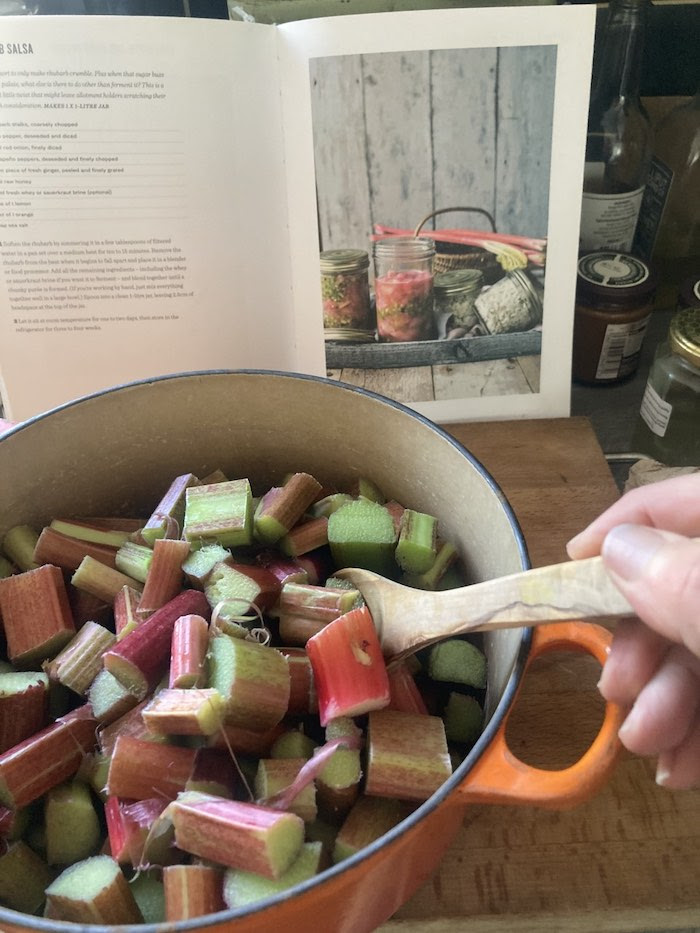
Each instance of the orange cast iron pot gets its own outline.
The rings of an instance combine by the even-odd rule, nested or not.
[[[260,371],[220,371],[177,375],[121,386],[68,404],[24,423],[0,438],[0,536],[17,523],[41,526],[57,515],[148,514],[172,478],[187,471],[201,476],[219,467],[229,476],[247,476],[260,488],[273,484],[284,472],[304,470],[338,486],[364,475],[405,505],[438,516],[442,536],[457,545],[473,581],[507,574],[529,566],[524,540],[515,517],[501,490],[481,464],[446,432],[402,405],[363,390],[315,377]],[[279,933],[366,933],[387,920],[432,873],[460,827],[463,808],[470,803],[532,804],[549,808],[569,808],[591,797],[610,777],[620,747],[616,737],[622,713],[608,704],[598,736],[577,764],[560,771],[544,771],[525,764],[512,754],[505,740],[506,722],[527,667],[542,654],[551,650],[584,651],[603,664],[610,636],[603,627],[568,621],[522,630],[498,630],[484,639],[490,673],[486,697],[487,725],[475,746],[440,789],[405,820],[365,850],[284,893],[251,906],[174,924],[119,927],[123,933]],[[6,933],[63,931],[67,933],[114,933],[115,928],[48,921],[0,907],[0,929]]]

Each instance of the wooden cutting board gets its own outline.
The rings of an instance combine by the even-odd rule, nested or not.
[[[573,811],[557,812],[533,808],[475,805],[465,808],[462,828],[432,879],[381,929],[382,933],[497,933],[594,933],[675,930],[700,932],[700,791],[667,792],[654,785],[654,763],[624,755],[609,785],[597,797]],[[618,491],[587,418],[449,425],[448,429],[484,464],[504,490],[520,521],[534,567],[566,559],[565,542],[618,497]],[[562,767],[578,758],[599,726],[602,706],[595,686],[600,670],[590,659],[568,654],[541,659],[528,674],[508,727],[510,750],[534,765],[551,768]]]

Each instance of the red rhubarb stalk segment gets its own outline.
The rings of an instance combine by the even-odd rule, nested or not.
[[[0,752],[6,751],[39,731],[48,725],[49,710],[48,705],[48,676],[44,673],[29,673],[10,672],[0,674]]]
[[[169,687],[174,688],[185,688],[200,687],[204,685],[206,656],[209,637],[209,627],[206,619],[197,614],[188,614],[178,618],[174,625],[171,643],[171,654],[169,674]]]
[[[162,538],[155,541],[153,547],[153,557],[147,574],[138,608],[139,615],[143,618],[161,607],[178,595],[182,588],[183,575],[182,564],[190,552],[189,543],[178,539]]]
[[[116,548],[105,545],[93,543],[63,534],[47,526],[41,532],[34,551],[34,561],[39,564],[52,564],[71,571],[76,570],[85,556],[88,555],[109,567],[115,568]]]
[[[150,828],[166,807],[168,802],[160,798],[153,798],[136,801],[110,795],[105,802],[104,810],[111,856],[119,863],[137,868],[142,865],[144,847]]]
[[[306,649],[312,665],[318,698],[320,721],[325,726],[330,720],[343,716],[355,716],[387,706],[390,699],[389,683],[384,659],[371,615],[366,607],[349,611],[329,624],[307,642]]]
[[[25,668],[53,656],[72,638],[76,631],[62,572],[59,568],[51,565],[45,565],[33,570],[27,571],[0,580],[0,612],[7,641],[8,656],[16,666]]]
[[[315,750],[312,758],[305,761],[295,778],[286,788],[258,802],[277,809],[286,810],[305,787],[312,783],[323,770],[336,751],[341,748],[358,749],[362,746],[362,736],[348,736],[327,742]]]
[[[388,671],[391,698],[388,708],[405,712],[427,715],[428,710],[410,669],[405,662],[400,662],[391,666]]]
[[[185,590],[158,610],[103,655],[104,667],[141,698],[154,688],[168,668],[172,635],[176,620],[182,615],[197,614],[208,618],[209,606],[203,593],[196,590]]]
[[[121,587],[113,601],[113,612],[116,634],[119,641],[136,627],[143,619],[136,615],[141,596],[139,591],[130,586],[126,585]]]
[[[116,739],[109,766],[106,791],[109,795],[142,800],[148,798],[160,797],[164,799],[173,799],[184,789],[193,769],[197,749],[146,741],[122,735]]]
[[[165,902],[165,919],[169,922],[175,922],[214,913],[225,908],[223,896],[223,870],[213,866],[193,864],[168,866],[163,869],[163,879]]]
[[[304,840],[304,822],[298,816],[259,805],[221,799],[193,793],[181,795],[169,808],[178,847],[199,857],[234,868],[241,868],[268,878],[277,878],[290,866],[300,851]]]

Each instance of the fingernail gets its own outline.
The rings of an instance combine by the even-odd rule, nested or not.
[[[566,545],[566,549],[568,556],[572,559],[577,559],[579,550],[579,541],[585,537],[585,533],[581,532],[569,540]]]
[[[668,783],[672,773],[665,767],[660,764],[656,768],[655,780],[656,784],[664,788]]]
[[[607,535],[603,543],[602,554],[606,566],[624,580],[632,581],[641,576],[665,541],[663,535],[656,530],[648,527],[629,524],[622,524],[612,529]]]

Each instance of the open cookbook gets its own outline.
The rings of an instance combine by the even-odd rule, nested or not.
[[[325,375],[379,391],[438,421],[567,415],[569,410],[575,274],[595,6],[583,5],[440,10],[333,17],[274,26],[240,21],[114,16],[4,17],[0,19],[0,390],[6,418],[22,419],[108,386],[168,373],[209,369],[262,368]],[[433,247],[432,303],[469,269],[474,317],[467,322],[456,301],[434,312],[430,333],[377,323],[382,311],[374,249],[376,242],[400,236],[425,240]],[[369,318],[362,330],[331,326],[322,290],[321,255],[365,252]]]

